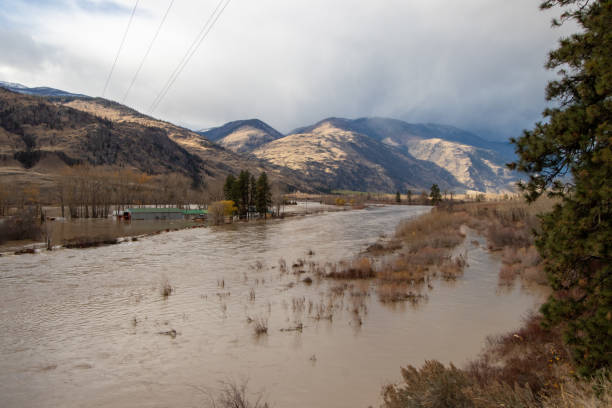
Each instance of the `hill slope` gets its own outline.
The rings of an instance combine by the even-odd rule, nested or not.
[[[236,154],[212,143],[193,131],[149,117],[123,105],[100,98],[65,96],[46,98],[19,94],[0,88],[0,166],[10,170],[3,173],[12,175],[21,168],[26,171],[42,163],[55,162],[55,166],[45,166],[42,172],[45,176],[64,166],[82,163],[127,167],[133,167],[148,173],[157,174],[176,172],[188,176],[197,184],[220,184],[229,173],[237,174],[244,168],[256,174],[265,171],[269,173],[272,180],[277,180],[290,188],[309,189],[308,185],[295,172]]]
[[[283,137],[282,134],[261,120],[255,119],[249,119],[230,122],[216,128],[198,132],[199,134],[216,143],[228,149],[238,153],[248,153],[267,143]]]
[[[67,165],[79,163],[89,163],[95,165],[131,166],[150,173],[158,173],[172,171],[182,173],[196,180],[203,164],[200,158],[191,154],[168,138],[165,130],[128,123],[114,123],[108,120],[64,106],[54,104],[41,98],[17,94],[0,88],[0,152],[5,162],[15,159],[26,168],[34,167],[42,158],[56,157]]]
[[[269,143],[253,151],[255,156],[273,163],[299,171],[310,180],[326,185],[331,189],[346,189],[376,191],[391,191],[413,189],[427,189],[436,182],[442,189],[463,188],[450,173],[434,164],[418,160],[403,152],[367,136],[337,127],[333,122],[324,122],[301,133],[293,134]]]
[[[517,179],[516,175],[506,168],[505,163],[513,160],[514,155],[512,146],[508,143],[493,142],[485,140],[469,132],[450,126],[431,124],[411,124],[396,119],[380,118],[362,118],[356,119],[330,118],[308,127],[297,129],[297,133],[308,132],[327,122],[339,129],[362,134],[370,137],[387,145],[392,146],[415,158],[436,164],[449,172],[469,190],[488,192],[500,192],[514,189],[512,185]]]

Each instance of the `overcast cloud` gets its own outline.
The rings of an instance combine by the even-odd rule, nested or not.
[[[216,126],[232,120],[258,117],[283,132],[332,116],[350,117],[385,116],[416,122],[433,122],[458,126],[492,139],[505,139],[531,127],[545,107],[544,87],[553,74],[542,68],[548,51],[573,28],[550,29],[551,14],[538,11],[538,0],[256,0],[233,0],[158,108],[153,116],[195,128]],[[48,86],[97,97],[101,94],[135,1],[88,0],[34,1],[3,0],[0,9],[0,80],[22,83],[29,86]],[[145,113],[219,0],[176,0],[163,28],[125,104]],[[121,101],[170,0],[141,0],[105,97]]]

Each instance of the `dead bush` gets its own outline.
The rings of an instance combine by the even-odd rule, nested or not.
[[[499,407],[532,408],[568,408],[572,407],[599,408],[609,407],[612,402],[612,390],[609,372],[602,372],[591,380],[579,380],[573,374],[571,363],[568,359],[568,353],[564,350],[560,332],[542,330],[540,317],[532,314],[521,329],[501,336],[490,338],[482,356],[465,369],[459,369],[451,365],[447,367],[436,361],[427,361],[420,369],[412,366],[402,369],[403,383],[384,386],[382,392],[385,408],[432,408],[461,407],[480,408]]]
[[[348,263],[344,262],[339,265],[339,268],[334,268],[331,272],[327,273],[326,277],[336,279],[367,279],[374,278],[376,274],[373,268],[371,260],[365,257],[363,257]]]
[[[250,400],[249,398],[247,388],[247,381],[245,381],[239,385],[234,382],[222,382],[221,390],[217,391],[216,395],[210,396],[209,407],[214,408],[267,408],[270,406],[267,403],[262,401],[263,398],[261,394],[255,394]]]
[[[35,211],[32,209],[27,209],[16,215],[0,220],[0,244],[7,241],[26,240],[39,240],[42,236],[42,231],[40,223]]]
[[[409,301],[415,304],[427,297],[411,290],[407,284],[399,283],[382,283],[377,288],[378,299],[383,303],[391,303]]]
[[[256,336],[266,335],[268,332],[268,320],[262,317],[258,317],[254,319],[254,332]]]

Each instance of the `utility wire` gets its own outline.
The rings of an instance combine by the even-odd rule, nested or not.
[[[173,82],[173,79],[177,77],[182,68],[187,62],[192,52],[196,49],[203,34],[209,26],[225,0],[220,0],[216,7],[206,21],[190,46],[166,82],[149,108],[150,113],[153,113],[163,98]]]
[[[145,61],[149,54],[158,36],[172,7],[175,0],[171,0],[169,5],[158,27],[156,32],[150,43],[148,48],[141,61],[138,68],[135,73],[129,86],[121,102],[123,104],[127,98],[143,66]]]
[[[181,61],[177,66],[160,92],[149,108],[149,112],[151,115],[159,105],[183,70],[213,27],[230,2],[232,0],[220,0],[212,14],[210,15],[197,36],[183,57]]]
[[[110,71],[107,79],[102,93],[102,97],[104,97],[107,88],[111,78],[113,72],[124,44],[136,10],[139,2],[139,0],[137,0],[132,11],[127,27],[125,31],[121,42]]]

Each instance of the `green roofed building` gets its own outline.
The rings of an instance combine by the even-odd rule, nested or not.
[[[185,210],[177,208],[150,208],[146,207],[144,208],[129,208],[124,211],[123,218],[134,220],[181,220],[187,218],[205,218],[207,214],[207,210],[193,210],[191,209]]]

